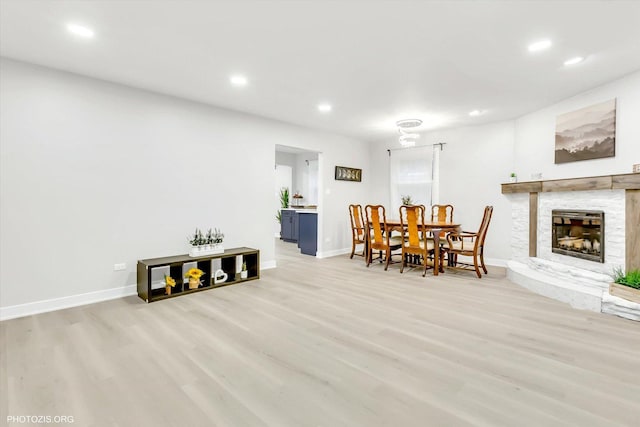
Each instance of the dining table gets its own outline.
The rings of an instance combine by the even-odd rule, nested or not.
[[[447,232],[459,231],[462,224],[449,221],[436,221],[425,221],[424,225],[420,223],[418,225],[419,230],[424,232],[427,231],[432,231],[434,242],[434,275],[437,276],[443,267],[440,264],[440,235],[442,231]],[[395,230],[402,231],[402,225],[400,219],[387,219],[386,221],[387,229],[387,233]]]

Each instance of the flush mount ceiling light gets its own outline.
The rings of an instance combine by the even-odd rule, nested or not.
[[[239,75],[234,75],[230,77],[230,81],[233,86],[239,87],[243,87],[247,85],[248,84],[248,80],[245,76]]]
[[[399,143],[404,147],[408,147],[415,146],[416,140],[420,138],[420,135],[417,133],[413,133],[410,131],[414,130],[422,124],[422,120],[418,119],[404,119],[396,122],[396,125],[400,134]]]
[[[85,38],[93,38],[94,36],[94,31],[88,27],[76,24],[70,23],[66,27],[69,32],[77,36]]]
[[[584,58],[579,56],[566,60],[564,63],[565,66],[568,66],[575,65],[584,61]]]
[[[331,111],[332,111],[332,107],[330,104],[326,103],[323,103],[318,105],[318,110],[323,113],[327,113]]]
[[[544,50],[549,48],[552,44],[550,40],[546,39],[545,40],[541,40],[537,42],[533,43],[528,46],[528,50],[531,52],[535,52]]]
[[[480,116],[483,112],[479,110],[474,110],[470,112],[469,111],[468,115],[474,117],[476,116]]]

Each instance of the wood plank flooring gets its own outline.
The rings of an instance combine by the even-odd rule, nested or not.
[[[385,272],[379,263],[366,268],[362,259],[343,256],[323,260],[297,255],[295,245],[277,242],[279,268],[263,271],[260,280],[149,304],[133,297],[2,322],[0,326],[0,423],[6,423],[7,415],[72,415],[76,425],[91,426],[476,426],[640,426],[640,323],[608,315],[576,310],[512,284],[498,268],[478,281],[473,273],[447,271],[444,275],[423,277],[417,269],[400,274],[398,263]]]

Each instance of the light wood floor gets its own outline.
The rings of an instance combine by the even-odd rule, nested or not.
[[[0,374],[1,424],[8,415],[72,415],[78,426],[369,426],[640,426],[640,323],[608,315],[576,310],[562,303],[538,296],[509,282],[499,268],[480,280],[465,272],[423,277],[414,269],[401,275],[397,264],[385,273],[379,263],[366,268],[361,258],[350,260],[347,255],[323,260],[295,255],[295,246],[278,242],[279,269],[263,271],[260,280],[149,304],[133,297],[0,323]]]

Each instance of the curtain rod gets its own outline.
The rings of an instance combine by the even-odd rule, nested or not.
[[[387,149],[389,156],[391,155],[391,151],[397,151],[406,150],[424,147],[433,146],[440,146],[440,150],[443,151],[443,146],[447,144],[448,143],[434,143],[432,144],[427,144],[418,146],[408,147],[397,148]]]

